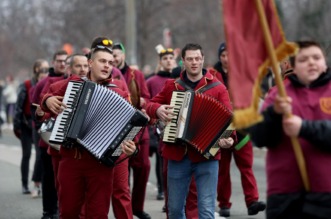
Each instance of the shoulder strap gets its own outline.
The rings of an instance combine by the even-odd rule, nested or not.
[[[27,92],[30,90],[31,86],[31,80],[28,80],[24,81],[24,82]]]
[[[207,85],[206,86],[202,88],[197,91],[198,93],[202,93],[222,83],[218,81],[216,81],[212,83]],[[185,82],[179,78],[176,81],[174,81],[180,85],[186,89],[184,90],[193,90],[186,84],[185,83]]]
[[[182,80],[180,79],[182,78],[178,78],[175,82],[179,84],[180,86],[184,87],[185,90],[192,90],[192,88],[191,88]]]
[[[198,93],[202,93],[222,83],[220,81],[216,81],[212,83],[207,85],[206,86],[202,88],[197,91]]]

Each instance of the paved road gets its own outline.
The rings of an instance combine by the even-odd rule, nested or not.
[[[21,151],[18,142],[9,130],[4,130],[3,136],[0,139],[0,212],[0,219],[38,219],[41,217],[42,207],[41,199],[33,199],[28,195],[21,195],[21,189],[19,165],[21,156]],[[248,217],[240,182],[240,174],[232,163],[232,173],[233,192],[232,199],[233,205],[231,211],[231,219],[242,219],[246,218],[253,219],[260,219],[265,218],[264,213],[261,213],[255,216],[249,216]],[[149,180],[146,197],[145,206],[145,211],[151,215],[153,219],[164,219],[167,217],[161,211],[163,205],[163,201],[156,201],[156,180],[154,168],[152,169]],[[264,151],[259,150],[255,150],[254,170],[259,187],[261,200],[265,200],[265,187],[264,158],[265,154]],[[30,167],[31,169],[33,167],[34,157],[34,151],[33,154]],[[152,167],[154,167],[154,156],[151,160]],[[112,213],[110,210],[109,218],[114,218]],[[219,210],[216,206],[215,211]],[[222,217],[214,217],[218,219]]]

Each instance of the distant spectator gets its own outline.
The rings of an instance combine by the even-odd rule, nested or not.
[[[280,62],[280,66],[281,72],[283,79],[284,79],[293,74],[293,69],[291,64],[289,58],[286,59]]]
[[[32,131],[33,141],[35,148],[35,160],[33,173],[32,178],[33,183],[34,181],[34,187],[31,193],[32,198],[36,198],[41,197],[41,188],[42,168],[41,151],[39,145],[40,136],[38,132],[36,127],[40,127],[40,124],[35,125],[35,106],[32,107],[31,102],[35,87],[35,83],[31,88],[29,92],[30,105],[32,120]],[[43,78],[47,77],[49,69],[49,62],[44,59],[37,59],[34,64],[33,67],[33,73],[37,83],[43,79]]]
[[[152,71],[152,67],[150,65],[146,64],[142,69],[142,71],[146,80],[152,76],[156,74]]]
[[[17,100],[15,105],[14,122],[14,132],[17,138],[21,141],[22,152],[21,167],[22,194],[29,194],[31,193],[28,187],[29,166],[30,162],[31,152],[33,140],[32,126],[31,103],[30,96],[29,94],[31,89],[37,82],[37,76],[41,72],[34,72],[33,76],[29,79],[20,84],[18,88]],[[43,71],[48,73],[48,63],[47,68]],[[39,180],[38,185],[39,185],[41,180]],[[34,71],[36,69],[34,66]]]
[[[17,100],[17,87],[15,83],[14,79],[12,75],[8,76],[7,75],[6,80],[7,84],[3,91],[3,95],[5,99],[6,105],[6,122],[11,126],[13,123],[13,118],[14,114],[15,104]]]

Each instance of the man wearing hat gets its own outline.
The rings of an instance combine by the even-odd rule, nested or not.
[[[230,163],[233,155],[236,164],[241,174],[241,179],[243,191],[244,192],[246,205],[248,209],[248,215],[256,215],[259,211],[263,211],[266,207],[265,202],[258,201],[259,197],[256,181],[252,168],[253,162],[253,146],[248,135],[243,135],[239,132],[237,132],[238,143],[234,147],[227,149],[221,148],[221,152],[222,158],[219,162],[219,170],[217,192],[217,199],[219,203],[220,212],[220,216],[226,217],[230,217],[230,210],[232,203],[230,202],[231,192]],[[219,61],[214,65],[214,69],[212,69],[213,74],[228,88],[228,76],[229,72],[228,59],[228,54],[225,43],[221,43],[218,50],[218,57]]]
[[[133,218],[130,189],[128,182],[129,182],[129,160],[125,159],[114,167],[114,171],[113,176],[115,180],[113,182],[113,188],[111,197],[112,201],[113,213],[116,219],[133,219]],[[112,41],[105,37],[99,37],[95,38],[91,46],[91,51],[97,46],[106,46],[112,49],[113,45]],[[112,64],[112,70],[111,77],[116,80],[120,80],[125,88],[124,90],[129,93],[129,91],[127,87],[126,82],[120,70]],[[126,155],[123,153],[119,159],[123,159]]]
[[[144,129],[135,139],[136,144],[139,149],[139,153],[134,157],[130,158],[129,165],[133,171],[132,203],[132,208],[133,214],[137,217],[141,219],[150,219],[150,215],[144,212],[144,204],[147,184],[149,176],[150,169],[149,150],[149,135],[148,130]],[[125,79],[127,85],[129,89],[131,101],[133,105],[138,109],[143,109],[146,105],[150,98],[150,95],[145,82],[144,75],[141,71],[132,68],[126,63],[125,56],[125,49],[122,43],[118,43],[113,45],[114,59],[114,66],[120,69],[121,72]],[[113,204],[113,208],[115,208],[114,203]],[[115,200],[113,196],[113,201]]]
[[[58,190],[60,213],[60,218],[65,219],[79,218],[83,211],[85,218],[108,218],[108,214],[110,206],[111,195],[113,187],[113,169],[100,163],[93,155],[84,148],[79,146],[78,143],[72,148],[67,148],[61,147],[60,151],[61,157],[58,172],[59,192]],[[106,45],[95,45],[92,50],[89,62],[90,71],[87,75],[87,79],[106,87],[116,92],[124,98],[129,98],[128,92],[125,89],[124,82],[112,79],[111,74],[112,70],[113,56],[111,47]],[[51,85],[48,92],[43,98],[41,105],[44,111],[50,113],[55,116],[62,112],[64,105],[62,102],[69,80],[84,81],[79,76],[73,75],[67,80],[63,80]],[[133,141],[126,141],[120,146],[126,155],[132,155],[136,149],[136,147]]]

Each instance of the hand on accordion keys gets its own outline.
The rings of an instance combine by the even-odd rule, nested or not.
[[[47,108],[52,112],[57,115],[61,113],[66,107],[66,105],[62,102],[63,98],[62,96],[52,96],[48,98],[47,97],[46,104]]]
[[[169,105],[162,105],[157,109],[156,113],[159,119],[160,119],[167,124],[169,122],[172,120],[173,116],[175,116],[175,114],[173,112],[173,106]]]
[[[135,153],[136,149],[136,147],[135,143],[131,140],[125,140],[127,141],[123,141],[122,145],[121,143],[122,150],[125,154],[129,156]]]
[[[234,141],[235,140],[231,137],[227,138],[221,138],[218,143],[221,148],[229,148],[233,145]]]

